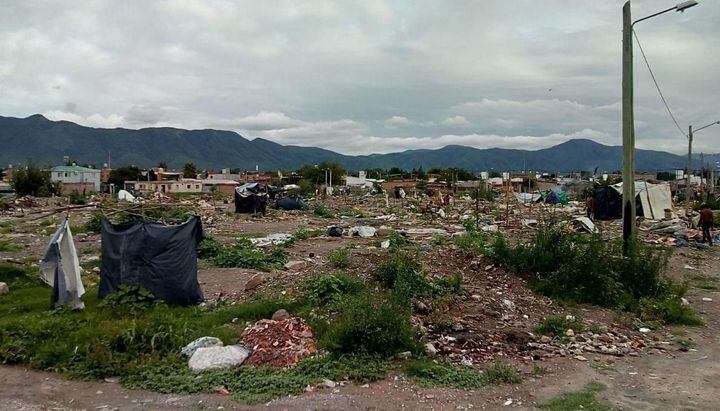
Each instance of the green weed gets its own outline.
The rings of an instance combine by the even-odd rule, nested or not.
[[[350,264],[350,251],[344,248],[340,248],[330,252],[328,255],[328,260],[331,265],[335,268],[340,268],[338,269],[347,268]]]
[[[564,337],[568,329],[572,329],[576,333],[584,331],[584,326],[582,320],[577,318],[572,318],[568,319],[567,316],[550,316],[545,318],[535,330],[536,334],[563,337]]]
[[[325,218],[330,218],[334,217],[334,215],[328,208],[321,204],[316,204],[313,210],[313,214],[318,217]]]
[[[22,250],[24,247],[20,244],[7,240],[0,240],[0,252],[13,252]]]
[[[405,373],[413,380],[423,386],[440,386],[464,389],[474,389],[493,384],[510,383],[514,384],[522,381],[515,369],[501,362],[496,362],[489,366],[483,370],[471,367],[457,366],[444,362],[435,362],[425,359],[420,359],[407,362],[404,368]]]
[[[597,393],[605,389],[603,384],[595,382],[589,382],[582,391],[566,393],[554,398],[546,403],[539,405],[539,408],[552,411],[574,411],[578,410],[599,411],[608,411],[612,410],[609,406],[599,401],[596,397]]]
[[[313,306],[325,306],[338,304],[345,296],[356,294],[366,289],[365,285],[358,280],[343,274],[323,274],[312,277],[305,281],[304,286],[304,295],[308,302]]]

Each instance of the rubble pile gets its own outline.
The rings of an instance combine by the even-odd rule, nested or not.
[[[312,328],[299,317],[292,317],[287,319],[277,320],[261,320],[245,329],[240,337],[243,344],[252,350],[252,355],[246,360],[245,364],[259,366],[270,366],[286,368],[295,364],[303,358],[313,355],[316,351]]]

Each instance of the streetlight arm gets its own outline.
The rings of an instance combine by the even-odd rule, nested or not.
[[[695,133],[699,131],[714,125],[716,125],[720,124],[720,121],[716,121],[716,122],[711,123],[705,126],[698,128],[693,131]]]
[[[664,10],[648,16],[634,21],[631,25],[632,26],[633,26],[637,23],[651,18],[668,12],[673,11],[677,9],[677,6],[674,6],[674,7]]]

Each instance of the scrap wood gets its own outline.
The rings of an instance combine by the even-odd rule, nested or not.
[[[80,209],[95,208],[99,205],[94,203],[92,204],[81,205],[73,206],[67,206],[55,209],[50,211],[46,210],[36,211],[38,212],[31,212],[27,214],[47,213],[31,219],[27,221],[34,221],[51,216],[52,215],[65,212],[75,211]]]

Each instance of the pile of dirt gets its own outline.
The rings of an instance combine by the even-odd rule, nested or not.
[[[313,355],[316,351],[312,328],[299,317],[292,317],[287,319],[277,320],[261,320],[245,329],[241,336],[241,340],[245,346],[252,349],[252,355],[244,363],[248,365],[281,367],[286,368],[297,363],[303,358]]]

